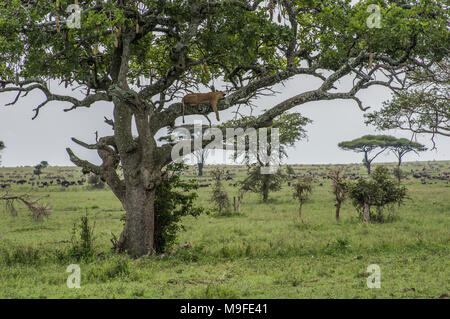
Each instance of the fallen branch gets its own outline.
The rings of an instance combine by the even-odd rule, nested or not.
[[[52,212],[49,206],[40,204],[39,202],[43,197],[37,199],[33,201],[28,198],[31,197],[27,194],[21,195],[10,195],[6,194],[0,196],[0,201],[5,201],[5,210],[15,217],[18,215],[17,209],[15,207],[15,202],[22,202],[28,209],[32,214],[31,216],[34,221],[42,221],[44,217],[48,217]]]

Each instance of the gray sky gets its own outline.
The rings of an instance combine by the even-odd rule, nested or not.
[[[104,116],[112,118],[112,104],[101,102],[97,103],[90,108],[83,108],[67,113],[62,111],[68,104],[51,102],[42,109],[38,118],[32,122],[32,109],[42,101],[44,97],[42,93],[36,91],[13,106],[3,106],[14,98],[14,94],[0,95],[0,140],[4,141],[7,147],[2,153],[2,166],[34,165],[45,159],[52,165],[72,165],[65,150],[69,145],[80,157],[99,163],[96,152],[83,149],[71,142],[70,138],[75,137],[87,142],[94,142],[95,138],[94,132],[98,131],[100,136],[112,134],[111,128],[103,122]],[[314,121],[306,127],[309,139],[297,143],[293,148],[289,149],[289,158],[282,163],[303,163],[307,164],[322,163],[361,163],[361,154],[341,150],[336,146],[339,142],[356,138],[366,134],[389,134],[398,137],[411,138],[410,132],[396,131],[380,132],[364,124],[363,113],[352,100],[334,100],[308,103],[297,107],[292,111],[300,112]],[[316,89],[320,81],[310,77],[298,77],[286,83],[284,87],[280,85],[275,88],[282,93],[272,97],[264,97],[257,101],[261,111],[287,98],[307,90]],[[405,161],[428,160],[450,160],[450,139],[443,137],[436,137],[438,150],[427,151],[418,156],[412,153],[405,156]],[[389,99],[391,93],[384,87],[373,87],[358,94],[364,103],[374,109],[380,108],[383,101]],[[396,161],[393,154],[382,154],[375,160],[379,162]],[[61,94],[72,94],[71,90],[52,85],[51,90]],[[430,135],[418,136],[417,140],[431,148]],[[208,164],[221,162],[224,156],[217,152],[214,157],[208,158]],[[231,119],[230,111],[221,112],[221,120]],[[338,90],[347,89],[351,82],[347,78]],[[215,122],[215,117],[212,112],[209,117]],[[187,120],[191,121],[196,117],[190,116]],[[181,124],[181,119],[177,119],[177,124]]]

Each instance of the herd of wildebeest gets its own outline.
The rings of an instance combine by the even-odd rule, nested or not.
[[[67,188],[75,186],[82,186],[87,184],[87,176],[83,174],[75,168],[57,168],[55,173],[46,172],[39,176],[34,175],[32,170],[26,173],[17,170],[0,173],[0,189],[6,190],[14,185],[37,187],[38,188],[58,187]],[[402,169],[405,175],[404,180],[417,179],[423,184],[433,184],[440,180],[449,183],[450,179],[450,167],[448,163],[430,162],[423,162],[414,164],[413,169]],[[293,178],[303,175],[309,175],[313,177],[318,186],[323,186],[323,180],[326,180],[330,169],[330,165],[291,165],[296,174]],[[197,182],[200,187],[211,187],[213,180],[210,173],[215,167],[210,166],[204,170],[204,175],[195,178],[191,178],[198,173],[194,166],[188,170],[184,174],[192,177],[187,179],[193,182]],[[349,164],[347,165],[333,165],[333,167],[340,167],[343,171],[343,175],[346,179],[355,180],[365,174],[365,168],[360,164]],[[241,173],[245,174],[246,170],[245,166],[226,166],[225,181],[229,181],[229,186],[234,187],[238,186],[237,173]],[[393,163],[387,165],[394,167]]]

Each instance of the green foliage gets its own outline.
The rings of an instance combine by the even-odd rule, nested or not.
[[[344,150],[352,150],[356,152],[364,152],[373,150],[377,148],[382,147],[380,148],[391,146],[389,145],[397,140],[394,137],[385,135],[366,135],[351,141],[345,141],[338,144],[338,146]]]
[[[130,265],[129,260],[121,256],[115,256],[106,263],[98,264],[93,265],[87,272],[86,277],[90,282],[93,280],[101,282],[107,282],[113,280],[117,278],[123,278],[127,277],[130,273]]]
[[[94,239],[93,232],[94,234],[95,222],[91,227],[89,224],[89,219],[87,214],[80,218],[80,224],[77,225],[76,223],[73,225],[71,241],[72,245],[68,252],[68,257],[74,258],[78,261],[82,260],[86,261],[90,261],[94,256]]]
[[[219,169],[215,169],[212,173],[214,183],[212,187],[211,198],[212,202],[214,202],[220,215],[221,213],[230,210],[230,203],[228,195],[223,186],[222,183],[225,174],[224,170]]]
[[[392,220],[395,212],[394,208],[403,204],[406,197],[406,187],[397,185],[390,177],[388,168],[383,166],[377,166],[370,178],[360,178],[355,182],[349,184],[349,196],[352,200],[354,206],[358,212],[361,219],[362,217],[364,206],[375,207],[376,211],[370,210],[370,221],[382,222]],[[385,216],[385,210],[389,210],[388,216]]]
[[[204,297],[208,284],[219,286],[240,298],[416,298],[447,298],[450,269],[446,257],[449,253],[448,237],[449,209],[448,185],[445,180],[434,180],[438,183],[422,185],[419,179],[411,179],[404,182],[412,198],[399,208],[397,214],[403,217],[391,223],[365,225],[358,222],[352,204],[343,205],[341,223],[334,222],[331,213],[334,197],[330,190],[330,180],[321,180],[325,187],[315,187],[307,207],[311,213],[307,224],[302,224],[291,216],[299,204],[292,199],[292,189],[285,184],[273,202],[261,203],[259,196],[252,193],[246,194],[242,217],[216,218],[210,215],[182,219],[187,231],[180,233],[179,242],[191,242],[193,248],[181,249],[165,258],[154,256],[142,258],[138,261],[110,252],[110,232],[120,232],[123,227],[120,217],[123,213],[122,205],[109,190],[91,191],[83,187],[76,186],[61,191],[57,185],[51,193],[52,204],[57,212],[46,224],[37,224],[21,213],[16,219],[4,214],[0,226],[0,298],[181,298]],[[94,204],[100,206],[95,229],[95,251],[106,253],[87,263],[81,262],[81,289],[67,289],[65,283],[69,274],[65,272],[67,266],[75,262],[67,256],[68,236],[74,222],[85,214],[84,208]],[[370,273],[366,273],[366,267],[375,261],[382,267],[389,265],[389,284],[380,289],[367,289],[366,280]],[[418,171],[425,167],[436,177],[448,170],[449,161],[406,162],[403,169]],[[301,175],[311,171],[323,174],[337,165],[291,165]],[[72,167],[49,167],[48,172],[53,174],[81,176],[80,168]],[[210,188],[199,188],[197,203],[211,208]],[[0,176],[15,172],[21,175],[32,173],[31,167],[0,168]],[[246,173],[245,166],[220,166],[234,172],[237,179],[243,179]],[[361,174],[364,168],[360,165],[341,165],[346,172]],[[195,178],[195,167],[190,167],[189,174],[182,175],[183,181]],[[24,191],[21,185],[12,185],[12,192]],[[4,252],[18,257],[3,260]],[[128,261],[128,266],[120,266],[119,258]],[[38,188],[35,195],[50,192]],[[217,291],[210,290],[210,294],[228,295]],[[214,166],[206,166],[207,175]]]
[[[301,205],[309,199],[313,189],[313,185],[312,184],[313,180],[311,176],[302,176],[298,178],[297,178],[296,182],[292,184],[293,190],[294,188],[293,198],[298,200]]]
[[[289,177],[293,177],[291,176],[295,175],[295,172],[293,168],[291,167],[293,166],[287,165],[286,168],[286,173]]]
[[[286,179],[286,175],[279,169],[273,174],[262,174],[261,171],[262,165],[254,164],[248,166],[247,171],[247,177],[243,180],[238,183],[242,186],[239,188],[243,191],[249,191],[260,194],[264,202],[268,200],[269,192],[276,192],[281,190],[282,184]]]
[[[157,252],[162,252],[170,248],[175,242],[179,231],[184,229],[180,222],[181,218],[185,216],[192,216],[196,217],[205,212],[203,208],[195,206],[194,203],[198,196],[194,191],[198,189],[197,184],[182,181],[181,176],[181,172],[186,168],[184,164],[180,163],[171,164],[167,167],[168,177],[156,188],[155,209],[155,248]]]
[[[367,169],[369,176],[371,172],[371,163],[375,158],[386,150],[393,145],[398,142],[397,138],[392,136],[384,135],[366,135],[351,141],[345,141],[338,144],[341,149],[364,153],[363,162]],[[371,153],[376,150],[378,151],[374,155],[370,156]]]
[[[450,134],[450,100],[448,94],[449,88],[448,71],[450,66],[448,57],[441,62],[437,64],[431,71],[427,71],[417,68],[407,74],[409,89],[404,91],[394,93],[391,100],[383,103],[381,110],[366,114],[366,124],[371,124],[382,130],[395,129],[400,129],[410,131],[414,134],[421,133],[427,133],[433,136],[440,134],[446,136]]]

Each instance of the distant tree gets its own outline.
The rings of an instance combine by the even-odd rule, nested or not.
[[[331,170],[328,175],[328,178],[330,178],[332,182],[332,192],[335,196],[335,200],[336,214],[335,213],[336,220],[339,220],[340,216],[340,209],[343,202],[347,199],[348,193],[348,189],[347,182],[343,177],[341,174],[343,172],[339,169],[335,169],[337,170]]]
[[[34,167],[34,175],[37,175],[39,178],[40,180],[40,176],[42,173],[42,169],[44,169],[48,167],[49,165],[47,161],[42,161]]]
[[[395,137],[384,135],[366,135],[351,141],[345,141],[338,144],[341,149],[364,153],[363,163],[367,170],[369,176],[371,173],[371,164],[376,157],[385,151],[389,146],[393,142],[397,139]],[[377,151],[374,155],[370,155],[373,151]]]
[[[4,142],[0,141],[0,151],[2,151],[5,147],[5,146]],[[1,155],[0,157],[0,165],[1,163]]]
[[[193,153],[192,154],[196,161],[196,162],[198,169],[198,176],[203,176],[203,168],[205,164],[207,158],[210,153],[211,149],[206,147],[203,147],[199,149],[194,149]],[[198,138],[198,134],[196,134],[195,130],[191,129],[190,132],[192,140],[193,139]],[[204,127],[202,130],[202,136],[203,136],[208,128]]]
[[[293,166],[287,165],[286,168],[286,174],[290,177],[294,176],[295,174],[295,172],[293,168],[291,167]]]
[[[272,128],[277,128],[279,132],[279,148],[278,152],[274,152],[272,138],[272,130],[267,131],[267,148],[260,147],[260,138],[261,130],[256,130],[256,145],[251,144],[250,139],[246,140],[245,150],[236,150],[235,158],[243,156],[243,163],[246,163],[248,167],[248,175],[246,179],[241,182],[241,190],[255,192],[261,194],[264,202],[268,200],[270,191],[279,191],[283,181],[288,177],[280,169],[276,168],[283,157],[287,157],[287,148],[294,145],[298,141],[307,136],[304,127],[313,121],[296,113],[293,114],[284,114],[274,120]],[[269,175],[261,169],[270,169],[272,165],[275,169]],[[232,124],[237,124],[235,120]]]
[[[312,192],[312,177],[310,176],[304,176],[298,178],[296,183],[293,184],[294,191],[293,196],[295,200],[296,198],[299,202],[299,217],[302,222],[304,222],[302,218],[302,207],[305,202],[309,199]]]
[[[448,57],[439,63],[437,63],[430,69],[421,67],[415,68],[406,73],[405,83],[409,86],[407,90],[395,92],[391,101],[385,102],[382,109],[366,115],[366,123],[374,125],[382,130],[393,129],[400,129],[410,131],[415,134],[422,133],[432,134],[432,140],[434,144],[434,135],[440,135],[450,137],[450,69],[450,63]]]
[[[230,203],[228,195],[225,190],[222,184],[222,181],[224,177],[224,171],[220,169],[216,169],[212,172],[213,180],[214,178],[214,183],[212,188],[211,199],[215,204],[219,212],[220,213],[221,213],[225,210],[229,210],[230,208]]]
[[[282,184],[286,179],[286,175],[279,169],[272,174],[263,174],[261,171],[261,166],[257,164],[248,166],[248,171],[247,176],[244,180],[239,183],[242,191],[250,191],[256,193],[261,194],[263,202],[267,201],[269,197],[269,192],[275,192],[281,190]]]
[[[352,199],[353,203],[359,214],[360,219],[365,222],[375,221],[382,222],[391,217],[394,210],[394,206],[402,204],[406,196],[406,187],[397,185],[390,177],[388,168],[381,166],[377,166],[370,178],[360,178],[355,182],[349,184],[349,197]],[[387,207],[391,213],[387,219],[384,215],[384,212]],[[376,212],[373,212],[372,207],[376,207]]]
[[[41,161],[40,164],[42,168],[47,168],[49,165],[50,164],[46,161]]]
[[[428,150],[425,146],[419,143],[410,141],[410,140],[404,138],[400,138],[395,141],[390,143],[389,149],[394,153],[398,160],[398,164],[396,169],[394,170],[394,174],[397,178],[399,183],[401,181],[402,173],[400,168],[402,161],[403,156],[411,152],[418,154],[418,152],[422,152]]]

